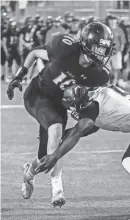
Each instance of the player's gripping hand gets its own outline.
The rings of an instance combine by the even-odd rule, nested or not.
[[[16,78],[17,79],[12,80],[9,84],[7,91],[7,93],[9,100],[12,100],[14,96],[14,89],[17,88],[20,90],[18,91],[22,91],[22,84],[21,80]]]
[[[7,92],[7,93],[9,100],[12,100],[14,96],[14,89],[17,88],[20,90],[18,91],[22,91],[22,80],[26,74],[27,74],[28,70],[24,65],[22,68],[21,66],[16,74],[15,78],[11,81],[8,87]]]
[[[47,155],[40,159],[40,160],[39,164],[35,170],[38,174],[39,170],[40,172],[45,171],[43,172],[47,173],[53,168],[57,161],[57,157],[56,159],[55,155],[51,154],[49,155]]]

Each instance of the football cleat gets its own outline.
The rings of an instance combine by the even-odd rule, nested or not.
[[[53,195],[51,202],[51,203],[55,209],[55,207],[60,207],[61,209],[61,205],[62,206],[66,203],[63,191],[62,190],[58,191],[55,195]]]
[[[32,164],[26,163],[23,165],[24,171],[24,181],[22,185],[22,195],[24,199],[30,199],[34,190],[34,176],[31,180],[27,180],[26,175],[27,172],[31,165]]]

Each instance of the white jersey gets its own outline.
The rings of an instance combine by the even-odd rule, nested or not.
[[[121,89],[113,85],[111,85],[107,87],[100,87],[93,91],[94,92],[89,92],[89,94],[90,98],[91,98],[99,103],[99,114],[95,122],[95,125],[103,129],[113,131],[130,132],[130,95]]]

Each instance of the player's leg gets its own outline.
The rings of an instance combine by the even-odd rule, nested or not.
[[[23,47],[22,56],[21,58],[22,62],[25,60],[29,52],[29,50],[28,49]],[[27,81],[27,77],[29,76],[25,76],[22,82],[24,84],[25,83],[26,85]],[[32,70],[32,67],[31,68]],[[29,70],[29,72],[30,72],[30,71]]]
[[[50,103],[50,101],[44,98],[44,102],[43,100],[40,100],[39,105],[40,106],[37,110],[37,118],[38,122],[48,130],[48,134],[47,153],[49,154],[53,153],[59,145],[62,138],[64,128],[66,124],[67,118],[67,113],[65,109],[61,106],[57,106],[57,108]],[[62,174],[61,159],[55,166],[52,170],[50,174],[51,174],[52,194],[52,204],[55,206],[62,206],[65,202],[62,183]]]
[[[114,85],[118,85],[118,80],[119,80],[121,76],[122,62],[122,53],[121,52],[117,52],[114,56],[113,65],[114,78],[113,83]]]
[[[13,55],[12,51],[9,51],[8,64],[8,75],[6,77],[6,82],[9,83],[12,79],[12,71],[13,59]]]
[[[51,171],[50,173],[51,175],[52,194],[52,200],[51,202],[54,207],[56,206],[60,206],[64,205],[65,201],[63,189],[62,180],[62,160],[59,160]],[[48,132],[48,138],[47,153],[50,154],[51,154],[56,150],[60,143],[62,138],[62,134],[63,128],[62,124],[58,123],[60,124],[54,124],[49,127]]]
[[[54,152],[57,147],[58,147],[62,137],[63,131],[63,125],[62,118],[57,114],[53,108],[47,106],[49,106],[48,100],[43,100],[39,98],[36,101],[37,105],[36,109],[36,118],[39,123],[43,128],[43,125],[46,129],[47,130],[42,131],[42,135],[45,136],[45,131],[46,133],[48,129],[48,138],[47,151],[49,154]],[[62,181],[62,176],[61,161],[59,161],[51,172],[52,193],[52,204],[55,206],[60,206],[64,204],[65,202],[63,190]],[[34,159],[30,168],[29,169],[27,175],[29,180],[29,175],[30,177],[30,179],[36,175],[37,173],[35,170],[38,164],[38,160],[36,159]],[[38,159],[41,159],[46,149],[45,142],[41,141],[38,156],[39,154]],[[32,113],[33,114],[35,113],[34,109]],[[44,135],[43,133],[44,131]]]
[[[31,163],[28,163],[24,164],[24,181],[22,185],[22,190],[23,198],[27,199],[31,198],[32,194],[34,190],[34,188],[35,178],[34,178],[37,173],[35,171],[36,168],[40,159],[47,154],[47,146],[48,138],[48,134],[47,130],[40,126],[39,137],[39,146],[38,157],[34,158]],[[36,118],[35,111],[36,110],[32,108],[32,110],[31,115]]]
[[[5,71],[6,73],[5,69],[6,57],[6,56],[5,52],[2,46],[1,48],[1,80],[5,80]]]
[[[45,156],[45,155],[53,153],[59,144],[61,140],[63,126],[59,123],[60,124],[55,124],[49,127],[48,130],[48,131],[40,125],[40,134],[39,138],[40,138],[38,154],[38,158],[39,160]],[[62,183],[62,176],[61,161],[59,161],[55,166],[51,173],[52,194],[53,195],[52,199],[52,203],[55,207],[57,205],[59,206],[64,204],[65,202]],[[32,162],[32,164],[30,168],[30,172],[27,173],[32,176],[32,174],[34,175],[38,174],[35,171],[36,168],[38,164],[38,161],[36,157]]]
[[[34,186],[35,178],[34,180],[35,174],[35,167],[37,166],[38,162],[38,158],[34,158],[32,161],[32,163],[28,163],[24,164],[23,169],[24,167],[24,180],[22,186],[22,195],[24,199],[27,199],[31,198],[32,194],[34,190]],[[36,118],[36,111],[34,103],[35,103],[36,97],[36,90],[35,93],[32,89],[32,82],[27,88],[25,91],[24,96],[24,105],[29,114],[33,117]],[[28,100],[29,98],[29,102]]]
[[[122,163],[123,167],[125,168],[128,173],[130,173],[130,145],[129,145],[124,155],[123,154]]]
[[[37,166],[40,159],[46,155],[47,155],[47,150],[48,136],[48,132],[45,128],[40,125],[39,134],[39,144],[38,157],[34,158],[29,169],[27,173],[27,178],[30,179],[36,175],[37,174],[35,170]],[[32,110],[32,114],[35,119],[36,117],[36,115],[34,115],[35,110]]]
[[[48,136],[48,131],[40,125],[39,134],[39,143],[38,158],[39,160],[46,155],[47,155],[47,150]]]
[[[40,125],[46,129],[46,132],[48,129],[48,151],[53,152],[58,146],[60,142],[62,135],[63,130],[63,126],[66,122],[66,111],[63,110],[65,109],[58,109],[59,113],[57,113],[50,102],[45,98],[44,98],[37,96],[36,91],[32,90],[30,85],[26,90],[24,99],[25,103],[25,107],[29,113],[30,114],[38,121]],[[62,185],[61,176],[62,173],[60,163],[58,164],[54,169],[51,174],[52,178],[52,184],[53,192],[57,190],[54,189],[58,189],[57,193],[63,189]],[[35,158],[32,162],[32,163],[27,172],[26,178],[29,181],[37,174],[35,170],[38,164],[38,160]],[[37,155],[43,155],[40,151],[40,149],[44,149],[42,147],[42,145],[39,150],[39,154]],[[26,191],[25,187],[23,191]],[[64,116],[62,118],[61,114],[62,115]],[[58,187],[55,186],[58,185]],[[25,194],[29,195],[26,193],[25,193]]]
[[[21,64],[21,57],[18,51],[18,49],[15,49],[14,52],[14,58],[16,62],[16,64],[15,69],[16,67],[15,71],[16,73]]]

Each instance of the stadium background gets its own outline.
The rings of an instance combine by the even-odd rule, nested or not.
[[[68,10],[74,12],[76,16],[91,16],[93,15],[99,17],[100,19],[104,19],[107,14],[107,13],[111,13],[120,17],[120,16],[125,18],[126,20],[130,15],[130,2],[128,1],[115,1],[117,0],[111,1],[94,0],[88,1],[89,0],[83,1],[73,1],[75,0],[67,1],[69,0],[65,1],[59,0],[61,1],[51,1],[49,0],[45,1],[29,1],[27,2],[25,16],[33,16],[37,13],[41,13],[39,14],[45,18],[49,15],[54,16],[62,15],[61,16]],[[19,9],[19,4],[17,0],[16,3],[16,9],[15,13],[14,13],[17,18],[18,19],[22,19],[20,18]],[[11,1],[1,1],[2,5],[5,5],[9,7],[9,2]]]
[[[119,220],[130,220],[130,177],[121,166],[121,159],[125,150],[128,146],[130,139],[130,135],[118,133],[103,131],[102,130],[86,139],[82,139],[77,145],[64,159],[64,170],[63,168],[65,194],[67,201],[66,205],[61,209],[55,209],[50,206],[51,189],[49,176],[42,174],[37,177],[36,184],[36,189],[31,200],[25,201],[21,196],[21,186],[23,175],[22,168],[22,164],[27,161],[31,161],[32,157],[37,154],[37,148],[38,142],[37,138],[38,130],[38,126],[35,121],[28,115],[23,106],[22,93],[16,91],[14,100],[10,101],[7,98],[6,92],[8,84],[3,82],[1,84],[1,171],[1,220],[39,220],[43,219],[48,220]],[[28,2],[24,15],[19,13],[18,2],[16,2],[16,11],[10,11],[9,4],[6,0],[4,4],[12,17],[17,19],[18,22],[22,22],[28,15],[34,16],[37,12],[44,17],[50,15],[55,16],[62,15],[65,11],[70,10],[74,12],[76,16],[98,16],[102,21],[109,11],[114,15],[123,16],[127,24],[129,24],[130,14],[130,1],[125,7],[122,3],[119,10],[119,3],[115,1],[54,1]],[[73,125],[73,121],[70,120],[68,127]],[[24,84],[23,90],[27,87]]]
[[[50,0],[44,1],[31,1],[23,0],[25,1],[18,0],[20,1],[1,1],[1,8],[5,8],[12,23],[15,19],[18,27],[21,28],[25,23],[27,18],[32,18],[34,23],[37,15],[38,15],[45,23],[49,16],[51,16],[53,20],[58,19],[64,20],[65,14],[67,11],[71,12],[78,21],[73,21],[71,30],[75,28],[80,29],[79,27],[84,23],[90,22],[95,19],[102,22],[106,23],[109,15],[116,17],[118,23],[121,28],[123,27],[123,33],[125,30],[127,34],[128,42],[126,46],[128,53],[129,59],[128,57],[126,72],[122,74],[119,78],[123,79],[120,86],[124,88],[130,87],[130,83],[123,82],[130,78],[130,70],[129,72],[130,66],[130,1],[101,1],[97,0],[87,1],[48,1]],[[50,39],[50,31],[48,35],[46,35],[46,39]],[[22,56],[22,52],[20,51],[21,56],[21,60],[25,60]],[[122,23],[124,25],[121,27]],[[8,72],[8,70],[5,71]],[[123,68],[122,71],[123,73]]]

